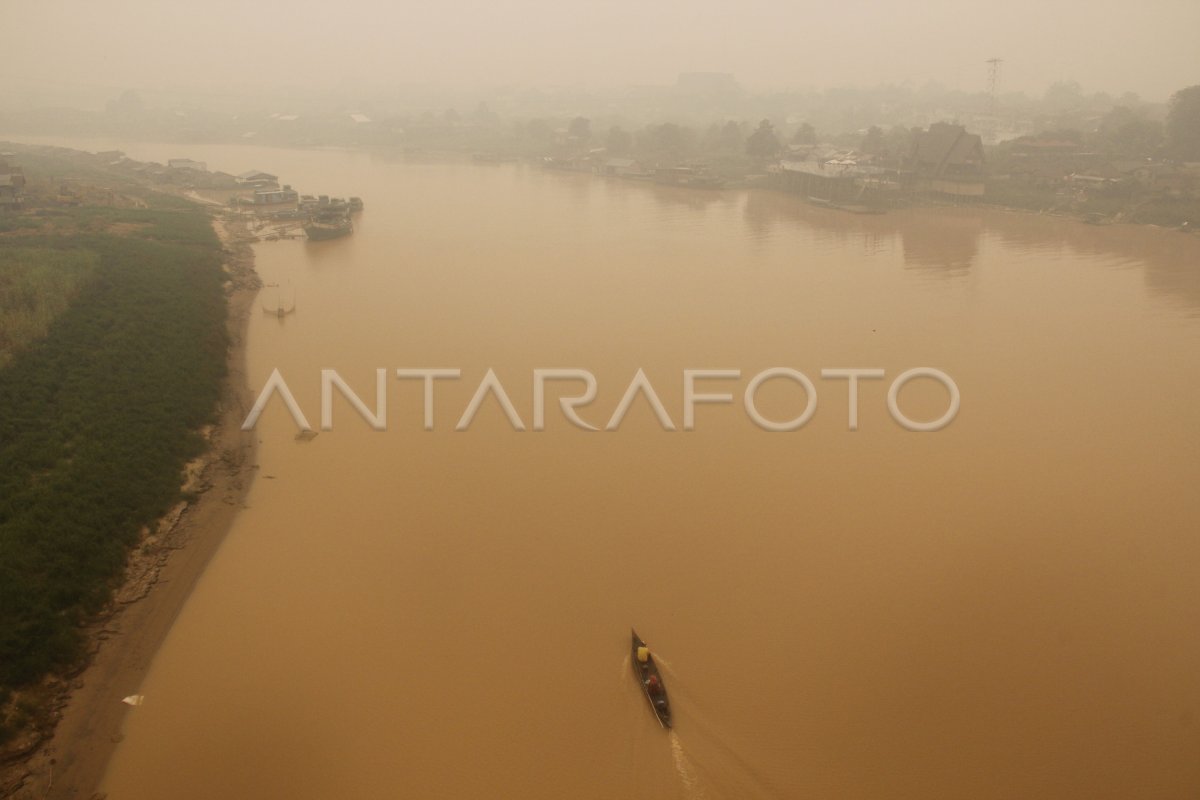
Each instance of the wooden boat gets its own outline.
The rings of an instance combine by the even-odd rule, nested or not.
[[[348,235],[354,231],[349,220],[344,222],[311,222],[302,226],[308,239],[316,241],[332,239]]]
[[[632,634],[631,659],[634,672],[653,712],[663,728],[668,729],[672,727],[669,699],[661,675],[652,655],[644,642],[634,630]]]
[[[348,235],[353,232],[353,227],[348,213],[326,212],[314,216],[302,228],[309,239],[315,241],[333,239]]]

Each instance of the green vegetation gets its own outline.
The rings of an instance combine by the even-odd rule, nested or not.
[[[0,369],[0,697],[79,657],[80,624],[107,602],[142,527],[153,522],[179,498],[183,465],[203,450],[197,429],[212,418],[225,366],[226,339],[220,248],[204,211],[171,198],[146,209],[79,207],[56,213],[33,233],[0,238],[0,331],[9,345],[7,365]]]
[[[1200,218],[1200,199],[1190,198],[1156,197],[1147,199],[1124,211],[1124,221],[1159,225],[1167,227],[1194,226]]]
[[[1077,216],[1096,215],[1107,220],[1174,227],[1193,225],[1200,219],[1200,199],[1157,195],[1134,195],[1129,187],[1114,187],[1106,191],[1077,193],[1070,193],[1052,186],[1035,186],[1013,181],[993,180],[988,182],[986,192],[981,203],[1040,212],[1055,212]]]
[[[1181,160],[1190,161],[1200,160],[1200,85],[1196,85],[1178,91],[1172,96],[1166,123],[1166,129],[1170,149],[1173,155]]]
[[[40,227],[41,221],[23,216],[10,215],[0,216],[0,233],[6,233],[12,231],[35,230]]]
[[[25,247],[2,247],[0,251],[0,369],[10,361],[15,351],[46,335],[51,322],[64,312],[74,298],[81,283],[91,274],[97,260],[96,253],[82,250],[55,250]]]
[[[757,158],[766,159],[776,156],[781,150],[781,145],[770,120],[762,119],[754,133],[749,136],[746,141],[746,150],[747,154]]]

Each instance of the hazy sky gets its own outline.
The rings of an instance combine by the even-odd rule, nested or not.
[[[312,83],[326,86],[348,79],[373,83],[622,85],[671,83],[680,71],[730,71],[750,89],[938,81],[951,88],[978,90],[986,85],[986,58],[1004,58],[1001,89],[1040,93],[1055,80],[1077,80],[1089,91],[1135,92],[1155,101],[1200,80],[1200,0],[912,0],[789,0],[609,0],[603,3],[574,0],[457,0],[416,2],[371,0],[35,0],[0,0],[0,23],[6,50],[0,74],[9,86],[159,87],[169,85]]]

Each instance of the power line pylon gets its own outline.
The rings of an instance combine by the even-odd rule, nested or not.
[[[988,90],[990,105],[989,113],[994,117],[996,115],[998,106],[998,89],[1000,74],[1000,69],[1004,59],[992,58],[985,61],[988,65]]]

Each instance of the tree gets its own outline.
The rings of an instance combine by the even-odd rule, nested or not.
[[[795,131],[791,140],[793,144],[808,145],[818,144],[817,134],[815,129],[809,122],[804,122]]]
[[[863,153],[875,155],[882,155],[886,149],[886,144],[883,130],[878,126],[871,126],[866,133],[861,143],[859,148]]]
[[[665,123],[646,128],[644,134],[644,141],[647,149],[657,152],[679,155],[688,149],[691,142],[690,131],[687,131],[675,123]]]
[[[605,141],[605,146],[607,150],[611,155],[618,156],[626,154],[631,151],[633,143],[632,135],[618,126],[612,126],[608,132]]]
[[[746,141],[746,153],[751,156],[759,158],[769,158],[777,154],[781,150],[781,145],[775,133],[773,124],[768,119],[763,119],[756,130]]]
[[[1049,109],[1054,112],[1063,112],[1079,109],[1084,103],[1084,98],[1082,88],[1079,83],[1072,81],[1061,81],[1053,84],[1045,91],[1044,101]]]
[[[522,138],[526,138],[536,143],[543,144],[551,138],[553,131],[549,123],[542,119],[532,119],[525,124],[519,134]]]
[[[1176,158],[1186,161],[1200,161],[1200,85],[1195,85],[1176,92],[1171,98],[1166,123],[1166,136],[1170,153]]]
[[[730,120],[723,123],[714,122],[705,131],[702,144],[703,149],[708,152],[718,152],[732,154],[741,153],[744,145],[740,124],[734,121]]]
[[[568,137],[584,142],[589,142],[591,137],[590,119],[579,116],[573,119],[569,122],[568,133]]]
[[[1142,105],[1140,96],[1136,92],[1127,91],[1121,95],[1118,101],[1119,104],[1135,110]]]
[[[1096,136],[1096,142],[1100,149],[1116,155],[1139,157],[1150,155],[1156,151],[1161,144],[1163,136],[1163,126],[1156,121],[1147,119],[1141,114],[1125,106],[1116,106],[1101,120]]]
[[[913,130],[898,125],[891,127],[886,136],[885,151],[888,156],[894,159],[905,159],[912,153],[916,135]]]
[[[743,144],[743,137],[741,127],[737,122],[730,120],[725,123],[721,128],[718,135],[718,140],[720,149],[725,151],[734,152],[740,150]]]
[[[487,126],[496,126],[499,122],[499,117],[495,112],[491,111],[486,102],[480,101],[472,113],[471,118],[476,124]]]

